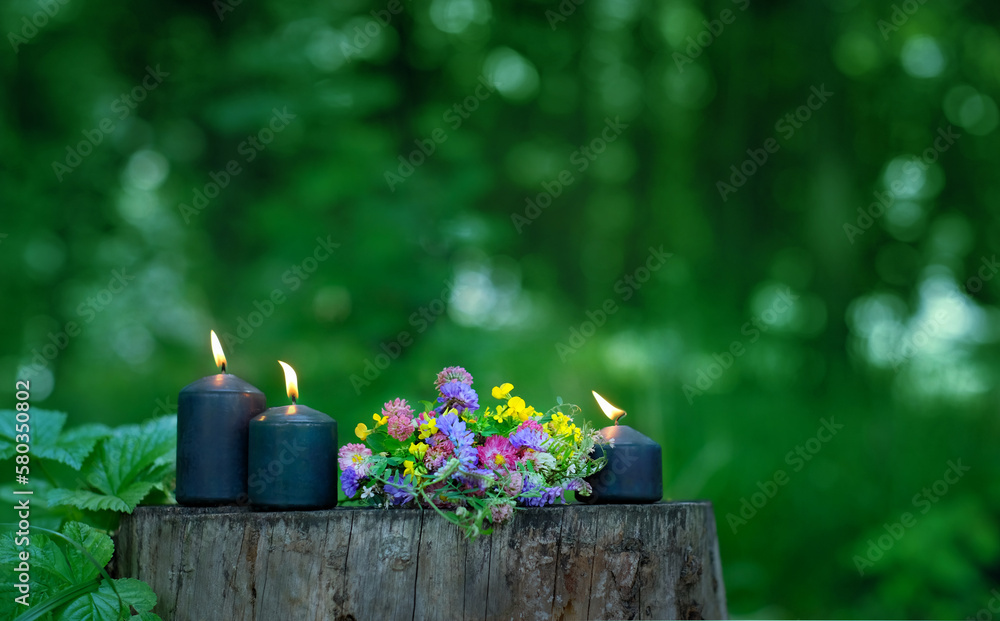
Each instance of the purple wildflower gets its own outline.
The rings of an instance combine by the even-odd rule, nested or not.
[[[568,491],[574,491],[582,495],[590,495],[592,492],[592,487],[588,482],[581,478],[576,478],[564,483],[564,488]]]
[[[454,446],[454,454],[459,459],[462,470],[469,471],[474,470],[478,457],[477,449],[473,447],[474,437],[472,432],[467,431],[465,422],[459,419],[458,414],[451,413],[440,416],[435,420],[438,428]]]
[[[518,497],[518,501],[528,506],[537,507],[553,504],[558,500],[565,504],[565,499],[563,495],[566,490],[560,486],[546,488],[533,482],[529,479],[525,479],[522,491],[522,496]],[[540,491],[539,495],[526,496],[525,493],[531,492]]]
[[[551,439],[544,431],[530,427],[526,427],[522,426],[510,436],[510,442],[516,449],[527,448],[537,451],[545,451]]]
[[[495,481],[495,476],[492,470],[477,468],[466,470],[461,470],[452,477],[468,490],[486,491]]]
[[[454,408],[460,414],[466,411],[473,411],[478,410],[479,406],[477,393],[468,385],[459,381],[453,381],[443,385],[440,389],[441,396],[436,400],[443,405],[437,408],[438,412],[446,413]]]
[[[342,489],[348,498],[353,498],[357,493],[361,477],[355,468],[349,467],[343,470],[340,477]]]
[[[415,499],[414,489],[412,483],[407,478],[400,474],[396,473],[388,478],[384,486],[384,491],[390,496],[393,505],[403,505]]]
[[[473,385],[473,377],[463,367],[455,366],[445,368],[437,375],[434,386],[440,390],[443,385],[454,381],[458,381],[469,386]]]

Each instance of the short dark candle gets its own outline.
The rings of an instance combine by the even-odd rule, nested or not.
[[[597,444],[593,457],[608,456],[607,464],[597,473],[586,479],[593,489],[592,495],[579,497],[584,503],[593,504],[651,503],[660,501],[663,495],[662,476],[662,452],[659,444],[631,427],[623,425],[613,425],[599,431],[606,440],[614,440],[614,446],[607,444]]]
[[[253,508],[262,510],[311,509],[323,509],[337,506],[337,423],[330,416],[309,407],[294,404],[269,409],[250,421],[249,441],[249,497]]]
[[[177,467],[176,500],[183,505],[220,505],[244,503],[247,497],[248,427],[251,418],[266,410],[266,397],[261,391],[238,377],[224,372],[197,380],[181,390],[178,399],[177,426]]]

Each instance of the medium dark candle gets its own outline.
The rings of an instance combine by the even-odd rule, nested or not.
[[[281,363],[285,370],[287,388],[292,405],[271,408],[249,421],[249,497],[253,508],[261,510],[322,509],[337,506],[337,423],[329,416],[312,408],[294,403],[298,395],[295,373],[287,364]]]
[[[600,471],[585,480],[594,488],[590,496],[579,496],[582,501],[589,504],[642,503],[652,503],[661,500],[663,492],[662,477],[662,451],[659,444],[631,427],[617,424],[617,420],[626,413],[612,406],[595,392],[595,396],[607,415],[616,423],[599,431],[608,443],[596,445],[594,457],[606,456],[608,461]]]
[[[225,505],[245,502],[247,497],[248,427],[251,418],[266,409],[266,397],[261,391],[238,377],[225,373],[226,361],[214,330],[211,334],[216,361],[223,372],[194,381],[179,392],[177,422],[176,499],[180,505]]]

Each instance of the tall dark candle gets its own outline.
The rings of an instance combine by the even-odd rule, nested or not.
[[[260,510],[319,509],[335,507],[337,500],[337,423],[329,416],[310,407],[294,404],[271,408],[251,420],[249,426],[249,498],[253,507]],[[294,402],[298,393],[294,371],[282,362],[285,369],[289,395]]]
[[[652,503],[661,500],[663,495],[662,476],[662,451],[659,444],[631,427],[617,424],[617,420],[625,413],[594,393],[605,413],[616,421],[614,425],[603,429],[599,432],[608,442],[604,444],[597,444],[594,457],[607,456],[607,463],[600,471],[585,480],[594,488],[591,496],[580,496],[581,501],[590,504],[639,503]]]
[[[266,410],[266,397],[261,391],[238,377],[225,373],[225,360],[216,336],[213,331],[212,338],[217,360],[224,372],[198,380],[181,389],[178,400],[177,474],[176,495],[178,503],[186,505],[222,505],[246,502],[247,494],[248,429],[250,418]]]

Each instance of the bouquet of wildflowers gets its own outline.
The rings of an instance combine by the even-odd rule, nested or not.
[[[562,403],[542,414],[511,393],[513,386],[508,383],[492,388],[492,396],[502,403],[480,411],[479,396],[472,387],[473,377],[462,367],[447,367],[438,374],[435,383],[438,393],[437,402],[423,402],[423,413],[416,414],[404,398],[385,402],[381,414],[373,414],[374,427],[360,423],[354,431],[364,443],[347,444],[338,451],[342,490],[350,499],[359,495],[367,505],[432,508],[463,528],[471,538],[489,530],[483,523],[500,524],[511,517],[516,506],[542,506],[565,501],[567,490],[588,496],[592,488],[583,479],[595,473],[604,465],[604,458],[594,459],[590,456],[603,437],[585,424],[579,428],[563,410],[578,411],[579,407]]]

